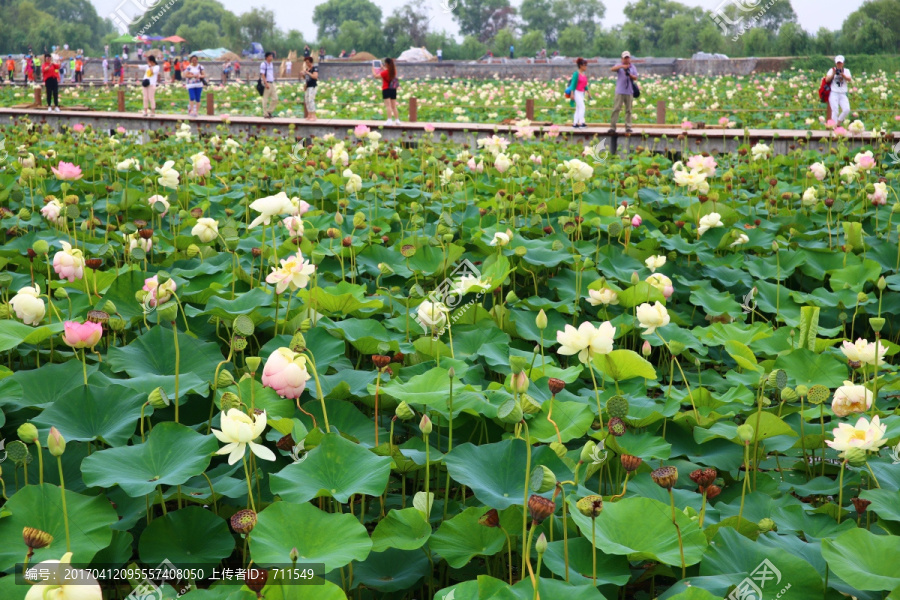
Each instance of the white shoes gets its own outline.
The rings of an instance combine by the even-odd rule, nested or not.
[[[48,107],[48,112],[52,112],[53,110],[53,108],[52,107]]]
[[[385,124],[388,126],[394,125],[394,123],[392,119],[387,119]]]
[[[55,108],[55,112],[60,112],[60,108],[58,106],[56,107]]]

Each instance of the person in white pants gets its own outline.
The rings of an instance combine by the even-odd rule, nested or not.
[[[839,55],[835,57],[835,67],[829,70],[826,76],[826,81],[830,83],[831,87],[829,102],[831,109],[832,119],[839,125],[850,115],[850,107],[848,95],[849,91],[849,85],[853,80],[850,71],[844,67],[844,56]]]
[[[587,65],[587,61],[579,57],[576,61],[577,70],[575,72],[570,83],[571,93],[575,108],[573,119],[573,127],[577,128],[582,127],[586,127],[585,120],[585,97],[588,91],[588,81],[586,73]]]

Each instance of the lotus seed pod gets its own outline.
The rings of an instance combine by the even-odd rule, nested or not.
[[[670,490],[677,484],[678,476],[677,468],[673,466],[667,466],[665,467],[661,467],[652,471],[651,476],[654,482],[662,488]]]
[[[515,398],[510,398],[503,403],[498,409],[498,417],[502,422],[511,424],[521,422],[523,418],[523,412],[521,407]]]
[[[879,317],[871,317],[869,320],[870,325],[876,333],[880,333],[883,328],[885,324],[885,318]]]
[[[216,388],[222,388],[227,387],[231,385],[235,382],[233,375],[230,371],[224,369],[220,371],[217,377]]]
[[[18,213],[18,218],[24,221],[30,220],[32,212],[26,208],[21,208]],[[68,210],[67,213],[68,216]],[[77,217],[77,212],[76,215]]]
[[[867,302],[868,302],[869,298],[867,294],[863,292],[859,292],[857,295],[857,300],[859,304],[863,304]]]
[[[221,399],[221,406],[222,412],[226,413],[232,409],[239,409],[241,402],[239,397],[235,394],[231,392],[225,392]]]
[[[799,398],[799,394],[793,389],[789,387],[782,388],[780,393],[782,401],[789,402],[797,400]]]
[[[51,427],[48,437],[48,443],[47,441],[49,452],[55,457],[59,457],[65,452],[66,442],[64,438],[55,427]]]
[[[622,231],[622,224],[618,221],[614,221],[607,226],[608,234],[613,237],[616,237],[620,235]]]
[[[237,533],[246,535],[252,532],[257,522],[257,513],[250,509],[242,509],[237,512],[231,517],[230,522],[232,529]]]
[[[426,438],[431,433],[433,429],[433,425],[431,419],[426,415],[424,413],[419,425],[421,431]]]
[[[390,357],[385,355],[376,354],[372,356],[372,361],[376,368],[380,370],[386,368],[390,363]]]
[[[557,441],[554,441],[549,444],[550,449],[561,459],[565,457],[568,451],[566,447],[562,444]]]
[[[50,545],[54,539],[52,535],[44,531],[31,527],[24,527],[22,534],[25,545],[30,549],[39,549],[44,548]]]
[[[527,394],[523,394],[519,396],[520,405],[522,410],[525,414],[535,414],[540,411],[541,404],[537,402],[534,398]]]
[[[549,468],[544,465],[540,465],[533,470],[530,479],[530,488],[536,493],[540,494],[548,492],[556,487],[557,480],[554,474]]]
[[[753,438],[754,434],[754,430],[752,425],[746,423],[737,427],[737,432],[739,439],[745,443],[749,443]]]
[[[630,473],[636,471],[640,467],[643,462],[642,458],[635,456],[626,454],[620,455],[620,460],[623,467]]]
[[[710,468],[694,470],[690,475],[691,480],[697,484],[702,488],[711,485],[715,480],[717,476],[717,470]]]
[[[187,247],[186,251],[186,255],[190,258],[194,258],[200,253],[200,249],[197,245],[192,243]]]
[[[761,533],[766,533],[770,531],[777,531],[777,527],[775,521],[770,518],[763,518],[757,524],[759,528]]]
[[[531,518],[535,523],[539,524],[555,512],[556,508],[555,501],[533,494],[528,498],[528,508]]]
[[[799,396],[803,397],[807,396],[809,392],[809,388],[805,385],[801,384],[797,386],[796,386],[795,390]]]
[[[618,417],[611,417],[608,423],[608,429],[610,434],[617,437],[624,435],[626,433],[627,429],[626,425],[622,419]]]
[[[669,340],[669,349],[673,356],[677,356],[681,354],[685,350],[686,346],[681,342],[677,340]]]
[[[262,360],[258,357],[248,357],[244,360],[249,369],[251,373],[256,373]]]
[[[38,239],[32,244],[32,248],[37,255],[41,256],[46,255],[49,251],[49,244],[46,240]]]
[[[32,458],[25,443],[19,440],[15,440],[6,445],[6,450],[8,458],[14,462],[18,466],[31,462]]]
[[[517,374],[524,371],[525,368],[529,366],[529,360],[525,357],[518,356],[512,356],[509,360],[510,369],[512,374]]]
[[[38,430],[32,423],[23,423],[17,430],[18,437],[26,444],[34,443],[38,438]]]
[[[311,319],[307,318],[300,323],[299,330],[299,332],[307,332],[311,328],[312,322],[311,324]]]
[[[865,466],[867,461],[867,452],[860,448],[854,447],[843,452],[841,456],[847,460],[852,467],[859,468]]]
[[[593,440],[588,440],[583,447],[580,454],[580,462],[588,462],[592,460],[591,456],[597,446]]]
[[[707,501],[710,501],[716,497],[721,493],[721,487],[717,485],[713,484],[708,487],[706,491],[707,497]]]
[[[232,321],[232,327],[235,333],[246,337],[246,336],[252,336],[255,330],[255,326],[252,319],[246,315],[239,315]]]
[[[787,384],[787,375],[785,371],[781,369],[776,369],[769,374],[767,379],[767,383],[770,387],[774,387],[780,389],[784,388]]]
[[[58,300],[65,300],[69,298],[68,292],[65,288],[59,287],[54,292],[54,298]]]
[[[539,330],[544,330],[548,325],[548,320],[546,314],[543,309],[541,309],[535,319],[535,323]]]
[[[507,304],[512,304],[518,302],[519,298],[515,292],[511,291],[507,293],[506,298],[505,300]]]
[[[177,303],[171,301],[165,303],[156,310],[160,321],[174,322],[177,318],[178,308]]]
[[[627,416],[629,408],[629,403],[626,397],[619,395],[614,395],[607,402],[606,408],[609,415],[611,417],[623,418]]]
[[[400,419],[404,421],[410,420],[414,418],[415,414],[414,412],[405,401],[401,401],[397,406],[395,410],[395,415]]]
[[[544,533],[542,532],[535,543],[535,549],[538,555],[543,555],[546,551],[548,546],[548,542],[546,537]]]
[[[576,506],[583,515],[591,518],[595,518],[601,514],[603,507],[603,501],[601,496],[597,495],[589,495],[582,498],[576,502]]]
[[[289,345],[290,349],[295,352],[301,352],[307,349],[305,338],[302,333],[298,332],[294,334]]]
[[[124,320],[118,317],[111,317],[108,323],[110,329],[115,332],[121,332],[125,330],[126,324]]]
[[[148,395],[148,403],[155,409],[162,409],[168,407],[170,404],[169,398],[165,392],[161,387],[158,387]]]
[[[554,396],[565,388],[565,383],[563,380],[556,378],[548,378],[548,387],[550,391]]]

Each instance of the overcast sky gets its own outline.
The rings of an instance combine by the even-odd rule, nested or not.
[[[256,6],[267,8],[275,11],[277,27],[285,30],[299,29],[306,39],[315,39],[317,30],[312,20],[312,8],[326,0],[277,1],[245,0],[220,0],[226,8],[238,14]],[[821,26],[837,30],[849,14],[862,4],[857,0],[792,0],[792,4],[802,27],[811,32],[816,32]],[[458,33],[455,21],[441,9],[441,4],[453,6],[455,0],[425,0],[432,16],[431,29],[444,30],[454,34]],[[623,10],[628,0],[603,0],[606,7],[606,14],[602,24],[607,27],[623,23],[625,19]],[[121,4],[123,0],[92,0],[101,17],[106,16]],[[372,0],[375,4],[381,7],[385,17],[408,0]],[[715,10],[723,0],[679,0],[685,4]],[[131,14],[131,6],[127,1],[125,10]],[[520,5],[520,0],[511,0],[514,6]],[[170,36],[176,32],[160,32]],[[129,0],[138,3],[142,0]]]

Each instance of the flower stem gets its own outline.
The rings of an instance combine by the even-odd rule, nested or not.
[[[425,468],[425,489],[426,515],[426,520],[430,520],[430,512],[432,503],[431,503],[429,491],[430,487],[430,453],[429,434],[423,434],[425,446],[426,459]]]
[[[175,356],[175,366],[174,397],[173,399],[175,415],[175,422],[179,424],[179,379],[180,357],[180,349],[178,341],[177,324],[173,321],[172,325],[173,327]]]
[[[330,432],[330,428],[328,418],[325,402],[324,393],[323,395],[318,375],[316,365],[311,353],[307,353],[314,378],[316,386],[316,390],[320,400],[325,424],[325,431],[326,433]]]
[[[512,556],[511,539],[508,532],[501,525],[500,528],[506,536],[507,542],[507,548],[508,554],[507,558],[508,566],[508,572],[509,582],[511,586],[513,584],[512,563]]]
[[[683,542],[680,529],[676,519],[676,512],[673,490],[670,487],[669,492],[671,502],[673,523],[675,526],[678,538],[681,562],[682,576],[683,580],[686,576],[686,563],[684,553]]]
[[[522,535],[524,540],[527,532],[528,500],[530,487],[529,482],[531,470],[531,451],[530,438],[527,423],[523,418],[522,423],[525,429],[526,457],[526,463],[524,489],[523,512],[523,526]],[[521,572],[524,573],[527,552],[523,548]]]
[[[39,485],[43,485],[43,473],[44,469],[43,467],[42,448],[39,439],[35,439],[35,443],[37,450],[38,459],[39,465]]]
[[[252,487],[250,481],[250,477],[249,470],[247,464],[246,453],[242,458],[245,475],[247,484],[248,492],[249,508],[255,512],[255,506],[253,496]]]
[[[86,367],[86,364],[85,349],[82,349],[81,355],[83,370],[83,376],[84,386],[87,387],[88,383]]]
[[[600,425],[600,429],[604,428],[603,427],[603,423],[602,412],[600,401],[599,393],[597,385],[596,379],[593,368],[592,362],[589,362],[588,364],[592,379],[598,411],[598,417]]]
[[[845,458],[841,463],[839,479],[839,488],[838,509],[838,513],[837,520],[839,526],[842,516],[842,510],[843,488],[843,479],[845,467],[848,461]]]
[[[62,465],[61,456],[57,456],[57,460],[59,473],[61,494],[62,506],[65,527],[66,541],[66,546],[67,552],[71,552],[71,547],[68,517],[65,490],[65,486],[63,469]]]
[[[591,539],[592,551],[592,578],[594,587],[598,586],[597,585],[596,580],[596,570],[597,572],[596,563],[595,528],[596,517],[591,519],[592,527],[592,535]]]
[[[742,484],[741,501],[738,519],[738,528],[740,528],[742,517],[746,492],[748,486],[749,470],[749,442],[744,442],[744,463],[745,475]]]

